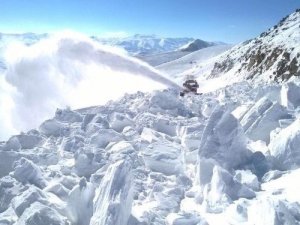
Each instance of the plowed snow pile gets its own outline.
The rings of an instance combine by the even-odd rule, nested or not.
[[[8,141],[0,144],[0,224],[34,225],[38,224],[107,225],[200,225],[253,224],[258,225],[299,224],[300,218],[299,176],[300,154],[298,149],[300,137],[298,116],[300,101],[299,95],[300,87],[293,83],[289,83],[283,86],[252,86],[244,81],[200,96],[178,97],[178,93],[169,90],[144,93],[127,94],[122,98],[102,106],[78,110],[58,109],[53,118],[45,121],[37,129],[11,137]]]

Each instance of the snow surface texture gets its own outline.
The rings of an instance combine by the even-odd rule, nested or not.
[[[171,76],[172,77],[181,81],[185,74],[190,74],[190,73],[194,74],[195,73],[191,71],[193,70],[198,70],[200,66],[199,65],[208,63],[211,59],[216,57],[222,53],[226,51],[232,47],[231,45],[216,45],[218,46],[207,47],[191,53],[180,58],[161,64],[156,67],[159,70]]]
[[[0,224],[11,225],[15,224],[100,225],[221,225],[242,225],[289,225],[300,224],[299,186],[300,160],[298,148],[299,136],[299,105],[297,101],[298,96],[294,92],[300,87],[292,83],[282,86],[253,85],[246,82],[241,82],[201,95],[188,95],[181,99],[175,91],[169,90],[129,94],[118,100],[105,105],[77,110],[63,109],[56,110],[54,118],[44,121],[37,130],[33,130],[12,137],[6,142],[0,143]]]
[[[149,91],[166,87],[178,87],[177,85],[146,64],[134,58],[128,56],[123,52],[117,49],[100,45],[88,38],[75,33],[63,33],[41,41],[31,46],[27,46],[20,43],[14,43],[8,49],[5,55],[6,59],[7,69],[0,77],[0,122],[3,126],[0,131],[0,139],[7,138],[9,134],[16,133],[16,130],[22,130],[26,131],[31,128],[36,126],[51,115],[57,107],[64,107],[69,106],[73,108],[79,108],[106,103],[109,100],[116,99],[122,96],[126,93],[133,93],[140,90]]]
[[[224,76],[231,80],[239,80],[252,79],[266,82],[275,81],[279,82],[288,80],[292,77],[299,76],[300,72],[299,61],[300,63],[300,49],[299,45],[300,37],[300,10],[295,10],[297,11],[282,19],[279,23],[260,35],[259,37],[246,41],[236,46],[215,61],[213,66],[205,76],[214,77]]]

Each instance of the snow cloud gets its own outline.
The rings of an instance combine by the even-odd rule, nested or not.
[[[160,74],[148,65],[126,55],[122,50],[112,47],[102,46],[88,38],[80,34],[68,32],[58,34],[29,47],[20,43],[9,46],[5,56],[8,68],[4,75],[0,75],[0,140],[6,138],[13,133],[23,131],[37,127],[42,121],[52,116],[56,108],[69,106],[73,109],[106,103],[109,100],[116,99],[127,93],[132,93],[138,91],[149,91],[166,87],[167,86],[177,87],[177,85]]]

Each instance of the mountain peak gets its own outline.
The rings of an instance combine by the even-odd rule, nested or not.
[[[185,45],[180,48],[180,51],[187,52],[191,52],[199,50],[203,48],[204,48],[216,45],[215,43],[209,42],[204,41],[200,39],[196,39],[194,40],[189,43]]]

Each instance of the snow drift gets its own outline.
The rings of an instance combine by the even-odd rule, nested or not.
[[[118,98],[127,93],[132,93],[138,91],[148,91],[168,86],[176,87],[177,85],[172,82],[147,65],[136,59],[129,57],[122,50],[111,47],[103,46],[80,34],[67,32],[56,35],[30,46],[15,43],[8,47],[5,57],[7,68],[3,76],[0,76],[1,121],[2,127],[0,133],[1,139],[16,131],[25,130],[36,126],[45,119],[50,116],[57,107],[62,107],[69,106],[72,108],[87,107],[92,105],[103,104],[109,100]]]
[[[234,84],[212,92],[178,98],[178,93],[172,90],[154,91],[150,93],[141,92],[125,95],[120,99],[103,106],[91,107],[74,111],[69,109],[57,110],[54,117],[43,122],[38,129],[12,137],[6,142],[0,142],[0,224],[12,225],[17,224],[122,225],[197,225],[202,224],[221,225],[253,224],[257,225],[300,224],[299,169],[299,105],[293,98],[298,93],[296,88],[260,85],[255,87],[246,82]],[[293,101],[294,105],[289,111],[283,104],[284,112],[288,112],[289,118],[281,118],[275,125],[272,106]],[[259,130],[261,136],[253,135]],[[282,116],[282,111],[275,111]],[[268,136],[269,144],[265,141]]]

